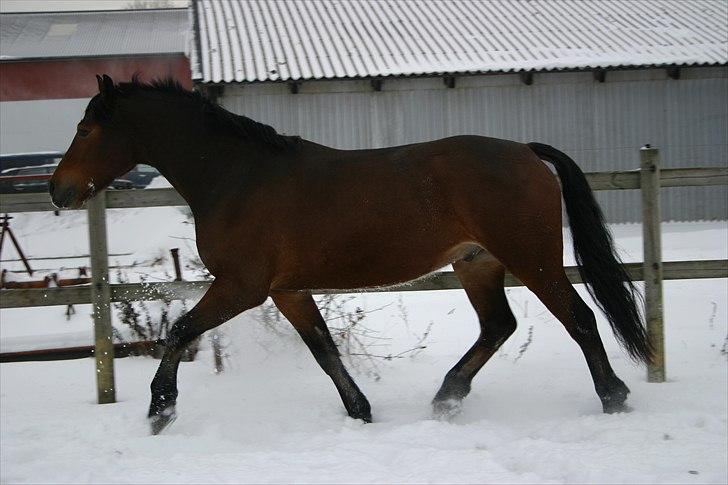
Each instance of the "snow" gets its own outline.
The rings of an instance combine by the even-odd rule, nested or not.
[[[603,319],[598,324],[614,371],[631,387],[631,414],[603,415],[582,356],[564,330],[530,292],[522,288],[509,289],[508,298],[520,324],[517,331],[478,375],[459,415],[446,422],[431,418],[430,402],[445,373],[471,345],[478,331],[475,316],[462,291],[410,292],[360,295],[350,303],[371,311],[362,323],[377,333],[375,352],[386,356],[410,349],[432,323],[425,350],[406,358],[376,361],[376,376],[363,359],[345,361],[372,405],[375,423],[365,424],[348,418],[333,385],[286,322],[272,328],[261,324],[255,311],[245,313],[223,327],[226,372],[213,374],[211,353],[206,343],[196,361],[180,365],[178,420],[162,436],[149,436],[146,420],[150,382],[159,362],[148,357],[116,359],[117,404],[96,405],[93,360],[1,364],[0,371],[0,482],[5,483],[484,483],[726,483],[728,477],[726,354],[722,353],[728,332],[728,280],[667,281],[664,289],[668,383],[647,384],[644,368],[635,365],[622,353]],[[184,263],[193,253],[192,229],[182,211],[172,208],[109,211],[110,252],[133,254],[112,259],[111,264],[149,261],[179,245]],[[4,351],[91,342],[89,307],[77,306],[77,314],[65,322],[64,307],[1,310],[0,347]],[[87,254],[85,213],[66,212],[57,217],[50,214],[19,214],[11,223],[26,252],[33,257]],[[728,222],[663,223],[663,253],[665,260],[728,258]],[[626,261],[641,260],[640,225],[617,225],[612,228]],[[126,270],[144,272],[161,279],[170,279],[171,262]],[[61,259],[43,263],[48,267],[75,264],[82,260]],[[195,279],[194,271],[186,270],[185,278]],[[574,264],[567,248],[566,264]]]

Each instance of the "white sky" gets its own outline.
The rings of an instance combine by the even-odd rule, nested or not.
[[[126,8],[131,0],[0,0],[0,12],[17,12],[40,11],[84,10],[105,10]],[[188,4],[188,0],[171,0],[175,7],[184,7]]]

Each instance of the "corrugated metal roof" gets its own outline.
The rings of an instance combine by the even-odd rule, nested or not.
[[[497,1],[451,0],[192,0],[195,38],[192,50],[193,79],[205,82],[248,82],[462,73],[528,71],[625,67],[634,66],[728,64],[728,3],[724,0],[620,0],[598,1],[572,0],[501,0]]]
[[[26,13],[0,14],[0,60],[43,58],[91,57],[125,55],[185,53],[189,19],[187,9],[161,9],[157,10],[123,10],[109,11]]]

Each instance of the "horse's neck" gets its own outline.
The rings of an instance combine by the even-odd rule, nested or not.
[[[200,204],[196,199],[195,194],[191,182],[192,177],[182,173],[177,169],[166,164],[162,165],[157,163],[152,165],[161,173],[174,188],[185,200],[190,207]]]
[[[210,187],[205,187],[210,171],[206,165],[211,157],[208,152],[213,152],[214,141],[205,139],[203,126],[189,121],[198,115],[189,112],[190,104],[183,101],[171,102],[169,98],[153,93],[142,93],[142,95],[129,98],[127,112],[135,114],[131,123],[136,127],[135,136],[137,136],[138,149],[145,163],[157,169],[185,200],[193,211],[203,208],[207,202]]]
[[[160,147],[154,157],[157,161],[150,162],[170,183],[185,200],[194,213],[200,213],[212,205],[230,183],[231,177],[236,177],[238,172],[242,171],[240,166],[233,166],[230,162],[229,151],[225,152],[219,149],[220,145],[214,140],[199,139],[201,140],[180,140],[174,143],[174,147]],[[239,148],[240,154],[235,156],[242,159],[249,158],[248,150],[243,146]]]

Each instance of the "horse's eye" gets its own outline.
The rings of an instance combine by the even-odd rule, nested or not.
[[[83,138],[90,134],[90,130],[85,129],[81,128],[78,128],[77,131],[78,136]]]

